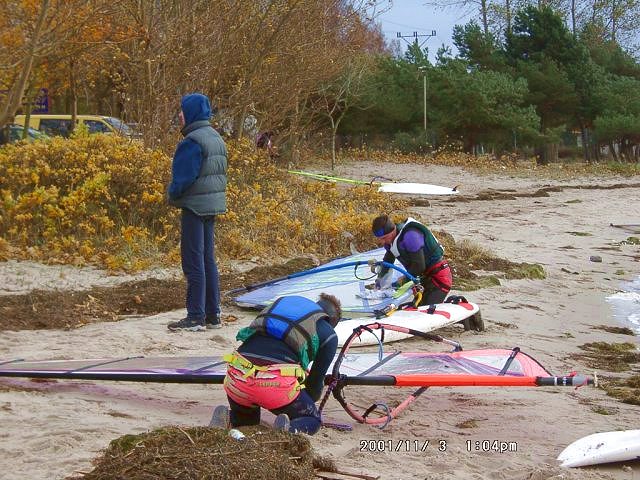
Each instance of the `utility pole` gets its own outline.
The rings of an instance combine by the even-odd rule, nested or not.
[[[432,30],[431,34],[421,34],[419,35],[415,30],[412,35],[402,35],[401,32],[397,32],[397,38],[403,39],[406,43],[410,45],[414,42],[409,42],[406,38],[413,38],[416,43],[418,42],[418,38],[421,37],[426,37],[419,45],[420,49],[424,43],[430,38],[436,36],[436,31]]]
[[[427,122],[427,81],[426,74],[427,66],[421,66],[417,68],[423,74],[423,110],[424,122],[425,140],[428,141]],[[397,32],[397,38],[403,39],[405,41],[410,45],[413,43],[418,44],[418,37],[427,37],[418,45],[420,49],[424,43],[430,38],[436,36],[436,31],[432,30],[431,34],[423,34],[419,35],[415,30],[412,35],[402,35],[401,32]],[[410,43],[406,38],[414,38],[413,42]]]
[[[422,66],[417,69],[422,73],[423,77],[423,103],[424,121],[425,139],[427,139],[427,103],[426,99],[427,95],[427,85],[426,72],[427,66]]]
[[[427,91],[426,72],[423,72],[423,85],[424,89],[423,89],[424,111],[424,121],[425,139],[427,136],[427,100],[426,102]]]

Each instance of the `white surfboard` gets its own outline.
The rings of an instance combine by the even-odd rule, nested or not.
[[[427,195],[453,195],[459,193],[457,189],[435,185],[419,183],[388,183],[382,182],[377,190],[381,192],[394,193],[414,194]]]
[[[563,467],[578,467],[605,463],[635,460],[640,459],[640,430],[627,430],[623,431],[606,432],[594,434],[584,437],[574,442],[565,448],[557,458]]]
[[[479,306],[471,302],[467,303],[462,302],[457,304],[451,303],[445,303],[437,304],[434,313],[428,313],[429,306],[422,306],[417,309],[409,310],[397,310],[390,315],[379,319],[364,317],[340,321],[335,329],[338,339],[339,346],[343,345],[355,328],[361,325],[376,322],[401,326],[426,333],[452,324],[466,321],[465,328],[480,330],[484,329],[479,311]],[[361,346],[378,345],[381,338],[385,344],[412,337],[414,335],[385,329],[383,334],[381,330],[366,331],[361,334],[360,339],[353,342],[351,346]]]

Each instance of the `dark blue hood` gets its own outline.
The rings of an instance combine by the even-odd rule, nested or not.
[[[184,95],[181,100],[181,107],[185,121],[185,125],[188,125],[196,121],[203,120],[209,120],[211,117],[211,109],[210,102],[207,96],[199,93]]]

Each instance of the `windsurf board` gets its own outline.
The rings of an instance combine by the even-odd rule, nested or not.
[[[434,310],[427,306],[421,306],[417,308],[396,310],[388,316],[379,319],[365,318],[346,319],[339,322],[335,329],[338,339],[339,346],[343,345],[352,333],[358,326],[376,322],[401,326],[425,333],[456,323],[463,323],[466,329],[475,329],[479,331],[484,329],[478,305],[468,302],[461,302],[457,303],[446,303],[436,304]],[[362,332],[359,340],[354,342],[351,346],[362,346],[379,345],[379,338],[384,343],[389,343],[412,337],[409,333],[387,330],[373,330],[372,332],[366,331]]]
[[[635,460],[640,460],[640,430],[628,430],[624,431],[617,431],[597,433],[578,439],[563,450],[557,458],[563,467],[580,467],[605,463]]]
[[[408,194],[431,195],[453,195],[459,193],[457,189],[436,185],[417,183],[381,183],[378,189],[379,192]]]
[[[291,170],[287,171],[292,174],[300,175],[324,181],[362,185],[376,186],[379,192],[408,194],[431,195],[450,195],[459,193],[456,187],[452,188],[435,185],[420,183],[398,182],[382,182],[374,180],[368,181],[344,178],[316,173],[300,171]]]

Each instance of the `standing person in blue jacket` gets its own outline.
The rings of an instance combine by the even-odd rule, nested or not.
[[[336,297],[323,293],[316,302],[301,296],[283,296],[260,313],[250,326],[239,331],[236,339],[243,342],[234,353],[223,357],[228,364],[224,385],[230,407],[218,406],[214,411],[211,426],[226,428],[260,424],[261,407],[277,415],[274,427],[282,430],[314,434],[321,428],[321,415],[315,403],[320,399],[324,385],[324,379],[336,353],[338,340],[334,329],[341,317],[341,305]]]
[[[167,327],[171,330],[203,331],[207,328],[221,328],[219,278],[214,249],[214,231],[215,215],[226,213],[227,153],[225,143],[217,131],[210,125],[211,109],[208,97],[199,93],[182,96],[180,117],[184,139],[177,145],[172,164],[172,180],[168,188],[169,203],[181,209],[181,254],[182,268],[187,280],[186,304],[187,316],[179,321],[170,323]]]

